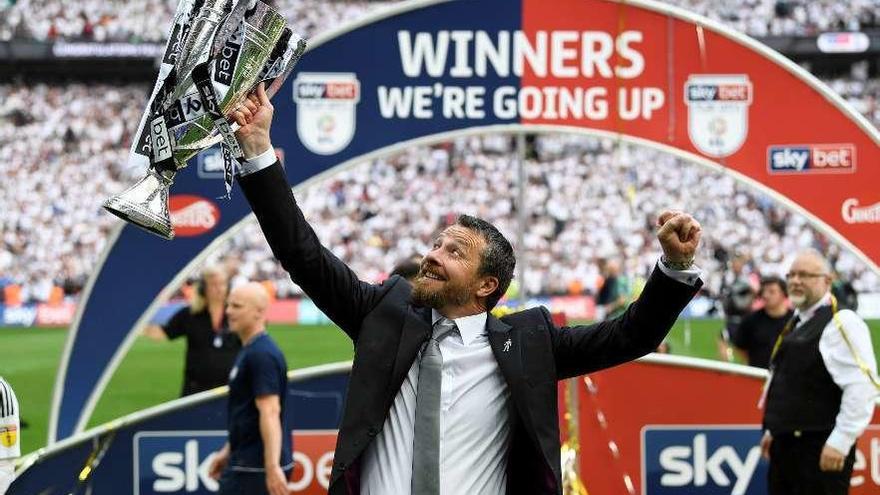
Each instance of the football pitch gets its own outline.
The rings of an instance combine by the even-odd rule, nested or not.
[[[13,385],[19,398],[22,418],[28,424],[22,430],[22,454],[30,452],[45,445],[48,419],[54,381],[67,333],[64,329],[21,328],[0,328],[0,373]],[[116,418],[178,397],[181,386],[184,360],[184,340],[158,343],[139,336],[115,373],[99,402],[88,426],[95,426]],[[268,329],[284,353],[291,369],[302,368],[325,363],[350,360],[353,354],[352,344],[344,334],[334,326],[306,326],[274,325]],[[721,324],[721,320],[678,320],[668,339],[673,354],[713,359],[718,359],[716,340]],[[871,331],[876,355],[880,355],[880,320],[868,321]]]

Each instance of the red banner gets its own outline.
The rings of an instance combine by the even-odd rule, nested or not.
[[[337,430],[298,430],[293,433],[294,456],[295,466],[291,474],[288,485],[292,493],[307,495],[327,494],[337,435]]]
[[[880,133],[807,72],[754,40],[689,17],[681,11],[665,12],[658,6],[600,0],[559,0],[550,8],[539,0],[523,0],[523,30],[540,56],[525,57],[521,88],[513,99],[524,124],[570,126],[624,134],[713,166],[719,165],[749,182],[761,184],[809,216],[841,242],[857,249],[877,268],[880,261]]]
[[[766,494],[767,463],[761,458],[758,443],[760,439],[762,414],[756,407],[763,382],[763,378],[740,374],[745,367],[685,358],[661,357],[651,362],[635,362],[590,375],[586,380],[578,379],[581,477],[590,493],[627,495],[627,482],[633,485],[637,494],[654,495],[682,493],[696,494],[734,493],[749,495]],[[851,495],[866,495],[880,493],[880,415],[875,413],[872,424],[857,442],[857,457],[852,479]]]

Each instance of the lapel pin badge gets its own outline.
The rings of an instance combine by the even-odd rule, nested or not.
[[[512,342],[510,338],[508,338],[505,342],[503,348],[503,352],[507,352],[509,351],[512,344]]]

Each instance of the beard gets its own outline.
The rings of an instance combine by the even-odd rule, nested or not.
[[[800,308],[806,302],[807,298],[807,294],[792,294],[788,297],[793,305]]]
[[[438,309],[450,306],[461,306],[469,301],[471,294],[470,287],[465,284],[458,284],[447,280],[439,284],[439,287],[430,287],[432,281],[424,277],[424,272],[421,271],[413,283],[412,300],[416,305]]]

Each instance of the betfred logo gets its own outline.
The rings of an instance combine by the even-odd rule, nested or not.
[[[169,200],[169,209],[171,221],[176,236],[185,237],[191,237],[201,235],[211,230],[220,222],[220,211],[214,202],[200,196],[190,195],[172,195]]]
[[[667,427],[646,427],[642,433],[642,464],[643,468],[642,491],[643,495],[659,495],[687,493],[693,495],[762,495],[766,493],[767,462],[761,458],[759,444],[762,431],[753,427],[724,426],[720,427],[695,425],[682,428],[673,426]]]
[[[856,153],[855,146],[851,144],[816,144],[812,145],[800,145],[772,146],[768,147],[768,171],[775,174],[780,173],[853,173],[856,168]]]

